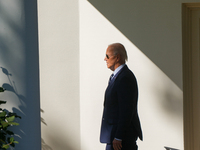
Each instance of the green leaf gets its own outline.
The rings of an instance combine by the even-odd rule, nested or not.
[[[6,149],[10,148],[9,147],[9,145],[5,144],[4,143],[2,147]]]
[[[3,104],[5,104],[7,102],[5,101],[0,100],[0,105]]]
[[[18,126],[19,124],[20,123],[13,122],[9,122],[9,125],[13,125]]]
[[[0,92],[4,92],[6,90],[2,87],[0,87]]]
[[[21,120],[21,116],[19,116],[15,113],[13,113],[9,112],[8,114],[9,118],[11,116],[15,116],[15,118],[20,118]]]
[[[5,117],[6,116],[6,112],[4,111],[0,113],[0,117]]]
[[[10,140],[11,143],[14,142],[14,137],[11,137]]]
[[[1,123],[3,126],[4,129],[6,127],[10,125],[6,122],[5,121],[1,121]]]
[[[14,143],[19,144],[19,142],[18,141],[14,141]]]
[[[12,117],[8,117],[5,119],[9,122],[10,122],[14,121],[15,117],[16,116],[10,116]]]

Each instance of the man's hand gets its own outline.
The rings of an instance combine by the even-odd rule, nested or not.
[[[113,142],[113,146],[114,150],[121,150],[122,146],[122,141],[121,141],[114,139]]]

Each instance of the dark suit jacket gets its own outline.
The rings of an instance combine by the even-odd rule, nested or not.
[[[104,106],[102,121],[100,137],[100,142],[103,143],[112,143],[113,139],[116,138],[124,140],[133,138],[137,139],[138,136],[142,141],[142,132],[138,115],[137,107],[138,97],[138,91],[137,82],[135,77],[133,73],[129,70],[127,66],[125,65],[117,74],[112,80],[110,84],[108,86],[105,93]]]

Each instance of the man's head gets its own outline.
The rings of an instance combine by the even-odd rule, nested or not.
[[[106,51],[106,56],[104,60],[106,61],[107,65],[107,67],[113,71],[118,67],[126,62],[128,58],[127,55],[125,48],[122,44],[118,43],[114,43],[114,44],[109,45]]]

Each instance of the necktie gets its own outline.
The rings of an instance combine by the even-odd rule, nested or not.
[[[109,81],[109,85],[111,81],[114,75],[115,74],[111,74]]]

